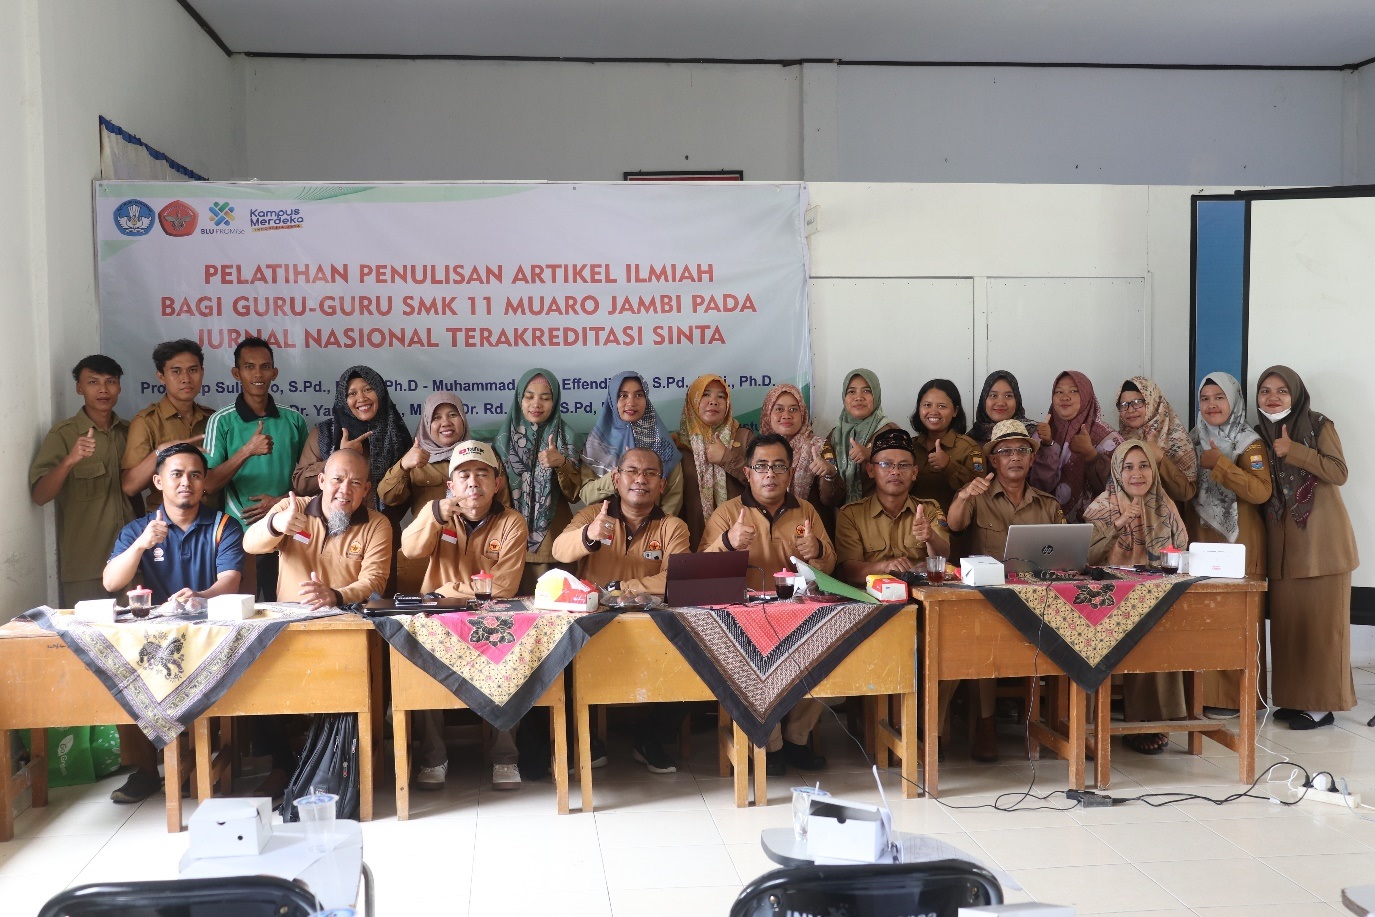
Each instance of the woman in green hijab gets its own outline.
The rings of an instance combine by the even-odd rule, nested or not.
[[[881,408],[881,386],[875,373],[861,367],[847,374],[842,392],[843,407],[838,424],[828,437],[835,454],[838,471],[846,487],[846,502],[858,501],[874,485],[863,469],[871,453],[873,437],[885,429],[902,429],[884,415]]]

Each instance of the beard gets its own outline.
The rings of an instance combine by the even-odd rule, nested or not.
[[[334,536],[340,534],[349,528],[351,515],[339,509],[330,508],[326,512],[325,516],[327,525],[327,531],[329,536]]]

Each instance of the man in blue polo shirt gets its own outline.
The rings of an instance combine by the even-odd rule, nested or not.
[[[128,524],[120,531],[103,572],[103,585],[108,592],[119,593],[136,581],[152,591],[154,603],[234,593],[239,587],[244,558],[241,529],[226,514],[202,505],[206,473],[205,457],[195,445],[181,442],[158,451],[152,485],[162,494],[163,504],[153,512]],[[137,767],[123,786],[112,792],[111,799],[122,804],[142,801],[157,791],[161,784],[157,768],[156,749],[135,725],[120,725],[121,744]]]
[[[270,390],[278,375],[271,346],[259,337],[245,337],[235,348],[233,374],[242,390],[232,406],[216,411],[207,422],[203,444],[209,467],[205,488],[210,492],[225,491],[225,508],[246,530],[290,491],[293,471],[309,432],[309,424],[301,414],[290,408],[277,406]],[[278,575],[278,555],[274,552],[257,556],[254,563],[246,567],[244,589],[267,601],[275,600]]]

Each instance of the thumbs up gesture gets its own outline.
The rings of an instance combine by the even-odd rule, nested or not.
[[[1086,425],[1081,425],[1079,432],[1074,435],[1070,442],[1071,449],[1085,461],[1090,461],[1096,457],[1097,451]]]
[[[271,436],[263,432],[264,422],[260,420],[254,434],[245,444],[243,448],[248,456],[271,454],[273,447],[273,441]]]
[[[931,532],[931,525],[930,520],[926,518],[923,504],[918,504],[915,511],[911,530],[914,540],[919,543],[924,543],[929,539]]]
[[[1281,435],[1272,443],[1272,450],[1277,457],[1282,459],[1286,458],[1291,446],[1293,442],[1289,437],[1287,429],[1287,423],[1281,427]]]
[[[163,509],[159,506],[154,518],[145,528],[137,540],[143,550],[150,550],[167,539],[168,529]]]
[[[609,501],[603,501],[597,515],[588,526],[588,541],[600,541],[605,544],[611,544],[615,528],[615,521],[609,514]]]
[[[301,583],[299,589],[299,600],[311,608],[333,607],[337,599],[332,588],[322,581],[316,572],[312,571],[309,579]]]
[[[1208,444],[1208,448],[1200,454],[1200,464],[1206,470],[1211,470],[1216,466],[1221,457],[1221,452],[1217,448],[1214,441],[1210,439]]]
[[[274,514],[271,524],[274,529],[286,535],[293,535],[304,528],[305,523],[304,514],[298,505],[297,499],[293,492],[288,492],[285,505]]]
[[[1120,491],[1117,495],[1119,515],[1114,524],[1120,531],[1125,532],[1138,525],[1141,519],[1142,507],[1139,498],[1126,499]]]
[[[565,464],[566,459],[557,448],[555,442],[555,436],[551,433],[548,437],[546,446],[539,454],[539,461],[541,465],[546,468],[558,468]]]
[[[1049,445],[1053,442],[1053,433],[1050,422],[1052,413],[1048,412],[1045,420],[1036,424],[1036,430],[1038,438],[1042,444]]]
[[[966,500],[974,498],[987,492],[994,480],[995,475],[992,472],[982,477],[977,477],[973,479],[963,488],[959,491],[959,497]]]
[[[350,439],[347,429],[341,429],[340,449],[351,449],[361,452],[363,442],[372,435],[372,431],[367,431],[355,439]]]
[[[430,456],[427,450],[422,446],[418,434],[412,446],[403,456],[400,462],[402,469],[410,470],[430,463]]]
[[[868,446],[859,444],[856,439],[852,436],[850,440],[849,454],[851,461],[857,464],[862,464],[868,461],[871,450]]]
[[[732,547],[737,550],[748,550],[754,542],[756,537],[756,528],[748,519],[747,511],[742,506],[737,520],[731,527],[729,531],[729,540]]]
[[[811,561],[819,557],[822,552],[819,539],[813,534],[811,518],[806,518],[803,524],[803,534],[794,540],[799,557],[806,561]]]
[[[940,439],[936,437],[934,449],[928,455],[928,464],[931,469],[935,471],[942,471],[949,465],[949,458],[948,454],[944,452]]]
[[[67,457],[68,466],[74,466],[80,461],[93,455],[96,447],[94,432],[94,426],[91,426],[86,433],[76,439]]]

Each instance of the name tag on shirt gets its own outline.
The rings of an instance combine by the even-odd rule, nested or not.
[[[310,532],[303,530],[296,532],[293,536],[294,540],[304,544],[309,544],[311,540]]]
[[[441,530],[441,540],[450,544],[456,544],[458,539],[456,530],[446,528]]]
[[[662,551],[657,550],[643,551],[643,557],[647,560],[657,561],[662,559]]]

